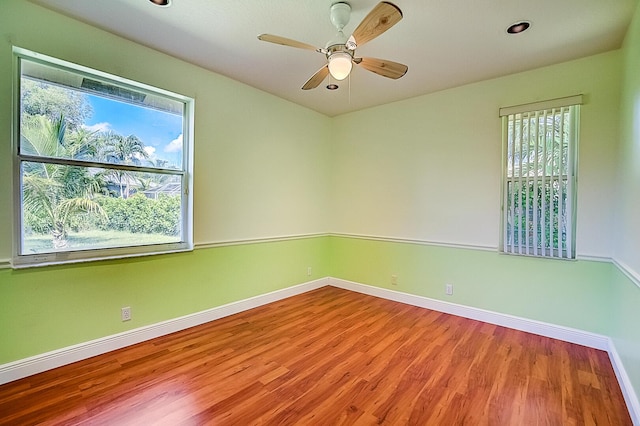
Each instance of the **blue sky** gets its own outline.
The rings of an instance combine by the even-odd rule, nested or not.
[[[182,159],[182,117],[161,111],[91,95],[86,96],[93,109],[93,115],[84,123],[88,129],[104,131],[111,130],[124,136],[135,135],[144,143],[151,159],[164,159],[175,165],[179,165]]]

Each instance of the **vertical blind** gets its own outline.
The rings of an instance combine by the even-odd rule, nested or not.
[[[503,125],[504,165],[502,235],[501,248],[505,253],[558,258],[575,258],[575,219],[577,146],[579,123],[579,104],[567,105],[568,102],[582,101],[580,96],[527,106],[501,109]]]

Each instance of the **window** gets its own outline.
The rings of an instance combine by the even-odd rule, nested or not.
[[[15,154],[14,169],[16,221],[13,266],[17,267],[192,250],[192,197],[189,190],[192,179],[191,133],[194,101],[186,97],[14,47],[16,70],[15,124]]]
[[[576,175],[578,134],[579,130],[579,110],[582,99],[581,95],[541,103],[501,109],[503,128],[503,182],[501,250],[506,253],[557,258],[575,259]]]

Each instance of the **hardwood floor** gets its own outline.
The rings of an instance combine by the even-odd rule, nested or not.
[[[0,424],[185,425],[333,425],[340,424],[369,425],[631,425],[631,421],[606,352],[330,287],[326,287],[220,320],[0,386]]]

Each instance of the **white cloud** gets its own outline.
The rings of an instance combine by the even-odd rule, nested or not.
[[[181,133],[177,138],[171,141],[164,149],[165,152],[177,152],[182,150],[183,142],[183,136]]]
[[[98,132],[107,131],[111,129],[111,124],[107,122],[100,122],[102,123],[98,123],[88,126],[83,124],[83,128],[93,132],[94,131]]]
[[[134,158],[135,158],[141,161],[146,159],[147,160],[154,160],[155,158],[155,154],[156,148],[152,146],[146,146],[143,148],[147,155],[147,157],[144,157],[143,155],[139,153],[135,153],[133,154]]]

